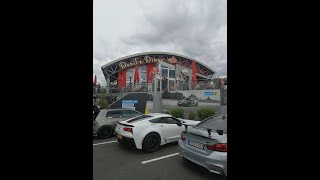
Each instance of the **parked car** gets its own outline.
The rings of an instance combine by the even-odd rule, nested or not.
[[[118,121],[121,121],[129,119],[134,117],[143,115],[143,114],[137,111],[130,109],[110,109],[106,110],[104,109],[100,111],[98,115],[93,122],[93,135],[97,135],[100,138],[107,138],[116,132],[114,130]]]
[[[157,151],[160,147],[162,145],[173,142],[177,142],[179,140],[180,134],[184,129],[182,123],[191,125],[195,125],[199,123],[199,121],[187,120],[182,119],[173,117],[171,115],[160,113],[153,113],[144,115],[127,120],[118,122],[115,130],[116,130],[118,142],[131,145],[136,148],[144,150],[146,152],[152,152]]]
[[[206,168],[211,172],[227,176],[227,115],[220,115],[218,116],[210,117],[204,120],[200,123],[192,127],[185,126],[185,130],[181,133],[179,142],[178,143],[178,150],[180,155],[185,161],[190,162],[190,161]]]
[[[195,98],[185,98],[185,99],[178,101],[178,106],[188,107],[191,106],[198,106],[198,100]]]

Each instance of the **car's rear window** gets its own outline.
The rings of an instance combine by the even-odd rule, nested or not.
[[[224,118],[226,119],[222,119],[222,116],[216,116],[218,117],[213,117],[203,121],[195,126],[196,128],[200,128],[216,130],[223,130],[223,133],[226,134],[227,134],[227,117]]]
[[[121,111],[119,110],[115,110],[111,111],[108,111],[106,116],[109,117],[114,117],[114,118],[122,116],[121,115]]]
[[[140,120],[144,120],[142,119],[153,117],[149,115],[143,115],[136,117],[126,122],[131,123],[136,122]]]

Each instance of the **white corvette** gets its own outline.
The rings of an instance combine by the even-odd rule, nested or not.
[[[186,120],[178,118],[172,117],[171,115],[159,113],[153,113],[144,115],[133,118],[123,121],[118,122],[115,130],[117,134],[117,138],[120,143],[130,144],[134,146],[138,149],[142,149],[147,152],[153,152],[158,150],[160,146],[172,142],[176,142],[179,140],[181,132],[186,128],[181,124],[186,124],[192,126],[197,124],[201,121]]]

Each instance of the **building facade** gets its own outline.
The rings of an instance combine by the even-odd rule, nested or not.
[[[213,75],[216,73],[213,69],[202,63],[196,60],[179,54],[163,52],[145,52],[124,57],[113,61],[101,67],[102,70],[107,82],[106,88],[107,93],[115,93],[125,91],[151,91],[153,79],[158,75],[162,81],[162,89],[166,91],[206,89],[214,88],[214,83],[212,79]]]

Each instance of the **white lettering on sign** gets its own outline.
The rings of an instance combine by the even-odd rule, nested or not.
[[[161,61],[166,62],[167,60],[163,58],[155,58],[148,56],[144,56],[143,60],[136,58],[135,58],[128,62],[123,61],[122,60],[119,64],[120,69],[122,70],[133,67],[133,66],[146,64],[151,63],[156,63]]]

